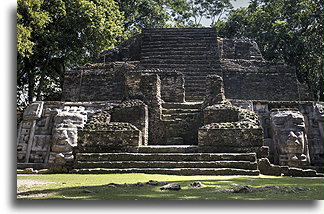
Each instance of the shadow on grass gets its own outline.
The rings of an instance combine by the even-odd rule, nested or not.
[[[40,190],[34,190],[22,192],[19,194],[26,197],[21,199],[39,199],[92,200],[323,200],[323,179],[306,179],[286,177],[273,177],[269,178],[237,176],[222,180],[214,179],[199,180],[205,186],[198,188],[193,188],[188,185],[198,180],[181,180],[168,181],[168,183],[176,183],[181,185],[182,189],[179,191],[166,190],[160,191],[161,184],[156,186],[146,184],[143,186],[137,186],[131,185],[127,186],[119,185],[108,185],[110,184],[91,186],[68,186],[68,184],[63,184],[55,188],[51,185]],[[214,192],[218,189],[230,188],[232,184],[247,185],[252,187],[271,186],[298,187],[309,188],[311,191],[283,192],[263,192],[241,193],[226,193]],[[42,195],[42,197],[37,196]]]

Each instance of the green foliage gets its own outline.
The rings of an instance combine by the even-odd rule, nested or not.
[[[123,25],[125,30],[127,31],[128,35],[132,35],[137,33],[141,31],[141,29],[146,28],[154,28],[165,27],[170,19],[170,15],[166,9],[166,0],[136,0],[138,1],[130,0],[115,0],[117,1],[121,11],[123,12],[125,17],[125,21]]]
[[[210,19],[212,25],[219,21],[220,16],[233,7],[229,0],[175,0],[173,1],[169,1],[168,5],[172,13],[171,12],[175,26],[185,27],[183,26],[196,27],[202,27],[201,22],[202,18]]]
[[[42,3],[45,1],[41,0],[17,0],[18,7],[17,12],[17,46],[18,54],[24,57],[29,56],[33,53],[32,49],[34,45],[34,41],[31,41],[32,32],[43,29],[47,24],[51,22],[48,12],[44,11],[40,11]]]
[[[123,16],[114,0],[49,0],[45,1],[41,0],[18,0],[17,19],[17,37],[18,41],[17,48],[18,49],[17,96],[18,104],[26,101],[30,102],[34,99],[40,100],[58,98],[63,79],[63,71],[76,65],[86,63],[96,58],[100,52],[104,49],[112,47],[123,38]],[[28,91],[28,98],[24,98],[26,91]],[[58,92],[53,94],[53,89]]]
[[[63,174],[22,176],[18,176],[18,179],[26,179],[50,181],[56,183],[40,186],[36,186],[30,189],[19,188],[22,195],[28,195],[26,199],[62,199],[85,200],[319,200],[323,199],[323,178],[298,178],[286,177],[264,176],[186,176],[132,173],[134,174],[113,174],[97,175]],[[216,190],[232,188],[233,184],[242,185],[246,185],[253,187],[275,186],[288,188],[309,188],[310,191],[257,192],[247,193],[240,193],[216,192]],[[122,186],[116,187],[108,183],[115,183],[121,185],[125,183],[132,184],[139,182],[145,183],[150,180],[156,180],[161,182],[176,183],[181,185],[181,191],[160,191],[161,185],[154,186],[150,185],[146,185],[137,187],[130,185],[127,187]],[[200,188],[193,188],[189,186],[192,182],[200,181],[204,186]]]
[[[298,79],[302,83],[306,83],[316,99],[323,100],[323,72],[322,74],[323,64],[322,54],[323,48],[323,26],[322,22],[323,12],[323,2],[319,0],[255,0],[250,3],[249,8],[241,8],[231,11],[225,21],[223,20],[215,25],[219,32],[219,36],[230,38],[249,38],[253,39],[257,42],[262,53],[267,60],[281,61],[296,67]]]

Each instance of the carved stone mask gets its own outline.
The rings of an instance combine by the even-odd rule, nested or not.
[[[306,140],[305,129],[305,124],[304,119],[302,114],[296,111],[281,111],[277,112],[271,112],[272,127],[274,132],[274,137],[277,141],[279,147],[280,153],[285,154],[303,154],[305,151],[305,144]]]

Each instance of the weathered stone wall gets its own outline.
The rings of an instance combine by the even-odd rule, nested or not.
[[[125,101],[111,110],[110,115],[111,113],[111,117],[110,121],[113,122],[126,122],[131,124],[141,131],[142,135],[142,139],[141,140],[143,145],[147,145],[148,143],[148,108],[146,104],[139,100],[128,100],[130,101]]]
[[[257,152],[263,145],[262,128],[250,129],[234,127],[220,127],[214,124],[210,124],[199,128],[198,134],[198,151],[201,152],[221,152],[219,153],[226,152]],[[228,124],[218,124],[221,125],[230,125]]]
[[[136,128],[136,127],[129,123],[114,122],[110,122],[104,126],[94,130],[86,129],[79,131],[78,136],[78,146],[77,151],[80,152],[101,152],[99,153],[106,152],[137,152],[138,147],[142,145],[142,135],[141,131]]]
[[[286,65],[266,61],[248,60],[222,60],[222,69],[226,98],[231,99],[257,100],[290,101],[299,100],[299,89],[295,69]]]
[[[237,40],[231,39],[218,39],[219,54],[221,59],[237,59],[258,60],[263,60],[262,54],[261,53],[256,42],[246,39],[248,40],[243,40],[235,39]]]
[[[76,101],[74,102],[83,101],[87,102],[92,101],[116,101],[123,99],[124,89],[124,73],[129,70],[133,69],[136,66],[130,62],[114,62],[116,63],[104,64],[88,65],[75,70],[66,71],[64,80],[62,96],[62,101]]]
[[[174,71],[170,71],[157,69],[147,70],[142,70],[133,70],[129,72],[125,73],[125,93],[126,93],[125,97],[129,99],[143,99],[144,96],[142,91],[141,80],[142,76],[146,74],[158,74],[161,82],[161,97],[163,101],[170,102],[184,102],[185,96],[184,81],[183,76],[181,73]]]
[[[203,103],[202,108],[216,104],[223,103],[221,102],[225,101],[225,94],[224,90],[223,79],[221,76],[217,75],[208,75],[206,79],[206,90],[205,97]]]
[[[125,41],[120,45],[117,48],[104,50],[100,55],[98,61],[98,63],[107,63],[117,61],[135,61],[140,60],[140,56],[142,40],[143,34],[139,34],[132,37]]]
[[[204,109],[204,126],[200,127],[198,131],[198,150],[201,152],[257,152],[258,157],[267,156],[267,148],[262,148],[263,144],[263,131],[258,122],[258,117],[254,112],[226,104],[215,104],[217,105],[210,106]]]

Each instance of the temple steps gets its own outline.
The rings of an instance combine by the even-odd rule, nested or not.
[[[153,48],[149,46],[143,45],[141,47],[141,54],[142,56],[146,55],[150,56],[159,55],[163,53],[167,55],[168,54],[170,54],[167,52],[171,52],[175,54],[177,53],[180,54],[180,53],[185,55],[187,51],[188,52],[191,52],[191,54],[195,53],[196,54],[201,53],[199,52],[208,53],[212,53],[215,51],[211,52],[210,47],[199,46],[195,46],[177,47],[173,46],[167,47],[159,45],[159,46]]]
[[[76,153],[76,161],[73,172],[76,173],[97,173],[95,174],[104,173],[157,173],[166,174],[189,175],[259,175],[259,170],[257,169],[256,154],[254,153],[193,153],[179,152],[181,149],[176,153],[165,152],[145,153]],[[164,147],[165,148],[169,147],[178,148],[191,147],[189,146],[148,146],[152,148]],[[159,149],[154,151],[160,151]]]
[[[200,37],[193,38],[195,37],[190,38],[186,37],[188,38],[183,39],[180,37],[174,37],[173,36],[174,40],[172,40],[172,37],[163,37],[165,38],[159,37],[162,39],[158,40],[150,40],[154,38],[150,37],[149,39],[144,37],[143,41],[143,45],[144,44],[148,46],[162,45],[173,46],[180,46],[190,44],[190,46],[206,45],[207,46],[212,43],[216,42],[216,38],[214,42],[214,38],[209,36],[210,37],[206,36],[207,37]]]
[[[216,52],[216,50],[214,51],[215,46],[214,45],[213,43],[204,41],[200,41],[190,42],[191,41],[183,42],[173,42],[157,41],[151,42],[153,41],[147,42],[143,41],[141,48],[149,48],[153,49],[158,48],[170,48],[177,47],[181,48],[192,47],[203,47],[207,48],[207,50]],[[201,39],[196,39],[199,40]]]
[[[143,146],[139,147],[139,153],[193,153],[198,152],[198,146],[196,145],[150,145],[146,146]]]
[[[158,51],[156,49],[152,50],[147,50],[142,47],[141,54],[142,52],[142,57],[146,57],[159,58],[157,57],[180,56],[185,57],[185,56],[189,57],[196,56],[204,55],[202,56],[210,56],[215,57],[214,52],[208,51],[208,50],[204,48],[200,49],[194,48],[195,49],[181,50],[172,50],[164,48],[163,48]]]
[[[216,30],[213,28],[205,28],[202,30],[199,28],[187,28],[173,29],[164,28],[160,29],[147,29],[143,30],[143,42],[141,46],[141,57],[140,66],[147,69],[155,68],[171,70],[175,70],[183,73],[185,80],[185,96],[186,101],[201,101],[204,99],[206,87],[206,76],[212,74],[218,74],[222,73],[220,62],[216,61],[219,57]],[[163,120],[182,119],[190,118],[191,114],[182,114],[182,112],[177,116],[164,112]]]
[[[194,119],[198,117],[198,113],[181,113],[177,114],[163,114],[161,118],[163,119],[161,120],[181,120],[190,119]]]
[[[145,59],[141,60],[141,63],[144,64],[163,64],[167,65],[170,64],[174,64],[179,65],[179,64],[187,66],[190,65],[199,65],[201,64],[205,66],[208,65],[212,65],[214,64],[212,60],[214,59],[181,59],[171,58],[161,59],[157,59],[147,58],[149,59]]]
[[[144,29],[142,33],[143,36],[151,36],[156,38],[175,37],[182,37],[186,38],[189,37],[208,36],[206,35],[212,36],[216,35],[216,34],[215,30],[207,29],[201,30],[203,31],[198,31],[194,29],[190,29],[182,28],[182,31],[166,30],[161,30],[155,31],[148,29]]]
[[[148,69],[152,68],[169,69],[177,70],[181,72],[183,72],[184,76],[186,76],[186,72],[189,71],[198,71],[196,72],[203,71],[208,71],[212,73],[217,72],[219,72],[220,67],[218,64],[211,62],[206,63],[208,64],[202,64],[204,63],[199,64],[195,64],[177,63],[171,63],[167,64],[163,63],[143,63],[139,65],[141,66]],[[193,66],[196,65],[197,65],[197,67]]]
[[[190,94],[188,94],[190,93],[186,94],[185,99],[187,101],[192,101],[190,102],[196,101],[200,101],[204,99],[204,96],[195,95],[194,93]]]
[[[165,60],[173,59],[176,60],[184,60],[188,61],[193,60],[207,60],[209,61],[214,59],[214,55],[204,53],[206,54],[199,54],[187,55],[181,54],[183,55],[177,54],[171,54],[167,56],[166,55],[162,55],[146,56],[145,55],[141,57],[141,61],[152,60],[160,60],[158,61]]]
[[[233,168],[131,168],[121,169],[101,168],[84,168],[80,169],[76,169],[72,170],[72,173],[85,174],[104,174],[127,173],[137,173],[156,174],[160,174],[181,175],[245,175],[256,176],[260,174],[260,170],[231,169]]]
[[[176,109],[200,109],[200,108],[202,104],[202,102],[187,102],[183,103],[171,102],[166,102],[162,103],[162,105],[163,108]]]
[[[241,161],[146,161],[148,160],[142,161],[135,161],[130,161],[78,161],[74,164],[76,168],[116,168],[120,169],[127,168],[229,168],[242,169],[257,170],[257,162]]]
[[[170,145],[181,144],[188,145],[197,144],[198,135],[198,127],[200,126],[201,108],[201,103],[190,103],[187,102],[183,103],[163,103],[162,108],[161,123],[164,127],[163,140],[158,143],[161,144]]]
[[[186,108],[188,109],[176,108],[163,108],[162,110],[162,114],[174,114],[189,113],[198,113],[201,111],[198,109],[194,109]]]
[[[183,145],[185,144],[184,141],[183,137],[179,137],[178,136],[174,137],[169,137],[167,140],[166,144],[169,145]]]
[[[160,153],[129,153],[123,152],[125,153],[76,153],[76,161],[130,161],[128,160],[137,161],[159,161],[157,160],[164,161],[241,161],[256,162],[256,158],[255,153],[174,153],[176,152]],[[150,147],[169,147],[167,146],[147,146]],[[183,147],[191,147],[189,146],[173,146],[178,148]]]

